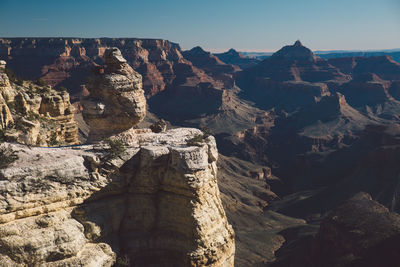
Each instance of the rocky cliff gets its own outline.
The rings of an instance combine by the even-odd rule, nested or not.
[[[214,137],[208,137],[195,146],[187,145],[188,140],[202,133],[195,129],[177,129],[157,134],[143,130],[124,134],[126,151],[115,159],[108,159],[105,144],[87,145],[74,148],[41,148],[10,144],[10,148],[18,152],[19,159],[5,169],[0,170],[0,258],[2,263],[11,266],[30,266],[34,264],[42,266],[112,266],[116,261],[129,262],[133,266],[233,266],[234,254],[234,232],[228,223],[219,196],[216,161],[218,156]]]
[[[202,70],[194,67],[192,63],[183,57],[179,45],[165,40],[155,39],[121,38],[6,38],[0,38],[0,59],[8,60],[10,68],[24,77],[31,79],[36,79],[40,77],[51,85],[67,87],[72,95],[80,94],[81,85],[85,84],[86,80],[94,63],[102,63],[104,52],[107,47],[117,47],[130,65],[143,76],[143,89],[148,97],[170,88],[182,85],[196,87],[201,83],[211,83],[216,88],[220,88],[224,85],[222,81],[216,81]]]
[[[5,61],[0,61],[0,109],[1,113],[0,118],[1,121],[0,126],[2,140],[17,142],[30,145],[51,146],[62,144],[78,144],[78,129],[77,124],[74,119],[74,107],[70,104],[70,100],[68,92],[54,90],[49,86],[28,81],[23,81],[19,79],[14,81],[10,81],[5,68],[6,64]]]
[[[237,66],[241,69],[243,70],[256,65],[262,61],[256,58],[252,58],[244,56],[244,55],[232,48],[226,52],[222,53],[214,53],[215,56],[223,62],[227,64],[231,64]]]
[[[239,68],[230,64],[226,64],[217,57],[209,52],[204,51],[201,47],[197,46],[187,51],[183,51],[182,55],[191,62],[192,62],[194,66],[206,71],[206,73],[215,79],[215,80],[223,82],[225,87],[229,88],[233,87],[234,83],[234,73],[239,70]]]
[[[11,266],[111,266],[115,264],[124,266],[233,266],[235,253],[234,232],[228,222],[221,202],[217,181],[217,163],[218,153],[214,137],[207,135],[196,129],[182,128],[154,134],[150,129],[132,129],[145,115],[146,102],[141,85],[141,77],[128,65],[116,47],[106,49],[104,53],[106,67],[96,67],[96,76],[88,84],[90,95],[84,99],[84,117],[91,127],[91,141],[96,144],[65,148],[28,148],[22,145],[3,144],[2,153],[17,160],[9,162],[4,156],[0,173],[0,261]],[[111,138],[101,143],[103,137]]]
[[[368,267],[383,266],[394,267],[399,265],[400,257],[398,244],[400,235],[400,215],[390,211],[385,207],[374,200],[368,193],[360,192],[343,202],[331,212],[326,217],[322,222],[320,228],[315,236],[311,238],[303,238],[302,242],[295,245],[293,243],[281,249],[281,253],[282,259],[271,265],[275,267],[282,266],[325,266],[329,267],[337,266]]]

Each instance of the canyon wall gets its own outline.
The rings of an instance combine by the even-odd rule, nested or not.
[[[8,61],[11,69],[29,79],[36,79],[40,77],[51,85],[67,87],[70,93],[74,95],[80,93],[82,85],[86,83],[86,79],[93,65],[103,62],[103,54],[107,47],[117,47],[130,65],[143,76],[143,86],[146,96],[150,97],[170,87],[177,87],[181,86],[196,87],[202,83],[207,83],[218,89],[222,88],[226,84],[233,84],[232,76],[221,75],[221,71],[207,73],[195,66],[188,60],[183,57],[179,45],[166,40],[156,39],[121,38],[0,38],[0,59]],[[232,68],[231,65],[222,65],[226,68]]]

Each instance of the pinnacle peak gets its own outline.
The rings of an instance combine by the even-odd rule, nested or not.
[[[296,41],[293,46],[303,46],[300,40],[296,40]]]

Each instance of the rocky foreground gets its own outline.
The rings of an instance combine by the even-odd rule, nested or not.
[[[128,262],[133,266],[228,266],[233,266],[234,256],[234,232],[228,223],[219,197],[216,162],[218,155],[214,138],[210,136],[191,146],[187,144],[189,139],[201,134],[200,130],[183,128],[156,134],[143,130],[124,134],[121,138],[126,146],[125,152],[115,159],[107,159],[106,144],[88,145],[70,148],[29,148],[23,145],[6,144],[18,153],[19,159],[7,168],[0,171],[0,262],[6,266],[30,266],[34,264],[42,266],[111,266],[118,261]]]

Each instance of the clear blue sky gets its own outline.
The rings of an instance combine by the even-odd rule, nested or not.
[[[400,48],[400,0],[140,0],[0,0],[0,37],[43,37],[52,36],[95,37],[122,37],[163,38],[179,43],[184,50],[199,45],[208,50],[224,50],[232,47],[240,50],[257,51],[273,51],[300,38],[304,45],[314,50],[341,49],[373,49]]]

